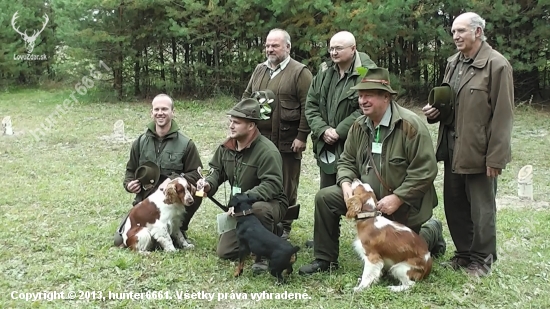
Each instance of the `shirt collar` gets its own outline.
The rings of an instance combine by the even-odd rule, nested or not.
[[[486,42],[482,42],[482,45],[481,43],[480,47],[476,53],[473,57],[474,58],[468,58],[461,53],[459,55],[459,60],[466,63],[472,63],[475,59],[479,53],[483,46],[483,44]]]
[[[390,126],[391,116],[392,118],[391,103],[386,110],[381,120],[379,125],[386,126],[384,127],[388,127]],[[365,120],[370,129],[373,130],[374,130],[372,119],[368,118]]]
[[[290,61],[290,54],[286,59],[282,61],[279,65],[274,68],[276,69],[272,69],[269,64],[269,61],[264,62],[264,65],[268,67],[268,69],[272,70],[273,71],[282,70],[280,71],[284,70]]]

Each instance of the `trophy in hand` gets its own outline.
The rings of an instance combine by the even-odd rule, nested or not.
[[[203,180],[204,180],[207,175],[208,177],[209,171],[210,170],[204,170],[199,166],[197,169],[197,171]],[[197,185],[197,190],[195,194],[195,196],[200,197],[204,197],[205,192],[204,191],[204,186],[200,185],[201,186]]]

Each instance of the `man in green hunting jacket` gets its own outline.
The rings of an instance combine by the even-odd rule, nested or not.
[[[358,104],[358,99],[357,91],[350,89],[360,81],[360,76],[356,69],[360,67],[371,68],[377,67],[367,54],[357,51],[355,37],[349,32],[344,31],[336,34],[331,38],[329,52],[332,60],[322,63],[317,74],[313,79],[307,95],[305,111],[306,118],[311,129],[311,134],[313,145],[313,150],[317,163],[320,168],[320,189],[336,184],[336,164],[341,153],[351,125],[361,114]]]
[[[268,230],[275,232],[276,226],[284,217],[288,208],[288,200],[283,191],[283,178],[281,154],[275,145],[267,138],[259,133],[256,122],[260,120],[260,105],[256,99],[248,98],[237,103],[227,114],[230,115],[229,138],[218,147],[209,164],[210,170],[207,177],[198,181],[198,189],[203,188],[205,193],[211,196],[215,195],[220,186],[227,180],[231,188],[231,195],[238,193],[248,193],[259,197],[260,201],[253,204],[254,214]],[[235,228],[220,235],[217,250],[218,257],[225,259],[234,259],[238,257],[238,243]],[[267,264],[263,261],[255,264],[251,267],[255,272],[267,270]]]
[[[432,142],[429,131],[419,116],[397,104],[391,97],[397,93],[390,86],[388,69],[374,68],[369,70],[360,83],[351,89],[358,90],[358,101],[363,113],[352,125],[345,143],[343,152],[338,161],[337,176],[337,184],[321,189],[315,196],[314,248],[315,259],[312,263],[301,267],[299,273],[304,275],[338,268],[340,217],[346,213],[345,201],[352,195],[351,182],[356,178],[371,185],[378,200],[377,209],[389,219],[406,225],[425,239],[433,256],[444,255],[446,246],[442,236],[442,224],[437,220],[431,218],[433,209],[438,203],[436,192],[433,183],[438,171]],[[375,169],[379,172],[381,179],[377,176]]]
[[[174,107],[172,99],[167,94],[160,94],[153,99],[151,114],[153,121],[148,124],[146,132],[139,136],[133,143],[130,150],[130,156],[126,166],[125,178],[123,182],[124,188],[127,192],[135,194],[134,206],[146,198],[160,187],[164,187],[172,179],[184,173],[186,178],[195,186],[200,176],[196,169],[203,166],[198,150],[193,141],[179,131],[179,127],[174,120]],[[154,162],[160,169],[160,179],[152,188],[144,189],[144,185],[135,176],[136,170],[146,162]],[[196,197],[193,205],[186,208],[186,214],[180,229],[185,235],[190,221],[202,202],[202,198]],[[115,246],[122,244],[122,238],[118,232],[126,219],[126,214],[115,234]]]
[[[311,130],[311,137],[313,144],[313,152],[320,170],[320,189],[336,184],[336,165],[343,150],[344,143],[347,137],[350,126],[361,113],[358,103],[357,90],[350,89],[360,81],[360,75],[357,69],[361,67],[366,68],[375,68],[375,64],[366,53],[357,52],[355,38],[351,32],[343,31],[338,33],[331,37],[329,51],[331,60],[321,64],[317,74],[313,79],[306,100],[305,115]],[[313,247],[313,240],[307,240],[306,247]]]

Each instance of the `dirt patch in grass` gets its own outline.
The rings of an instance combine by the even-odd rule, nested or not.
[[[502,209],[522,209],[545,210],[550,210],[550,203],[546,201],[542,201],[525,199],[521,199],[517,196],[513,196],[507,195],[509,196],[504,196],[496,199],[497,210]]]

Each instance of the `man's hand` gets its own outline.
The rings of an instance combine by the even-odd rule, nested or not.
[[[440,112],[437,108],[430,106],[432,105],[426,104],[422,109],[423,112],[425,116],[429,119],[433,119],[437,118],[440,114]]]
[[[487,167],[486,172],[487,176],[491,178],[495,178],[499,176],[497,175],[501,175],[502,171],[502,169],[498,168]]]
[[[131,193],[138,194],[141,190],[141,185],[139,181],[139,180],[135,179],[137,180],[133,180],[128,183],[127,186],[128,191],[133,192]]]
[[[396,194],[392,194],[385,197],[378,201],[376,208],[383,213],[388,215],[392,215],[403,203]]]
[[[305,150],[306,148],[306,143],[298,139],[294,139],[294,140],[291,146],[291,150],[294,152],[301,152]]]
[[[203,178],[200,178],[197,182],[197,191],[203,190],[204,194],[204,197],[206,197],[208,192],[211,190],[210,184]]]
[[[349,182],[343,182],[341,185],[342,190],[343,194],[344,202],[348,202],[347,201],[353,194],[353,192],[351,188],[351,183]]]
[[[339,138],[339,136],[335,129],[333,128],[329,128],[324,132],[323,136],[323,140],[328,144],[331,145],[337,142]]]
[[[234,207],[230,207],[227,212],[227,215],[230,216],[234,216],[235,212],[234,214]]]

